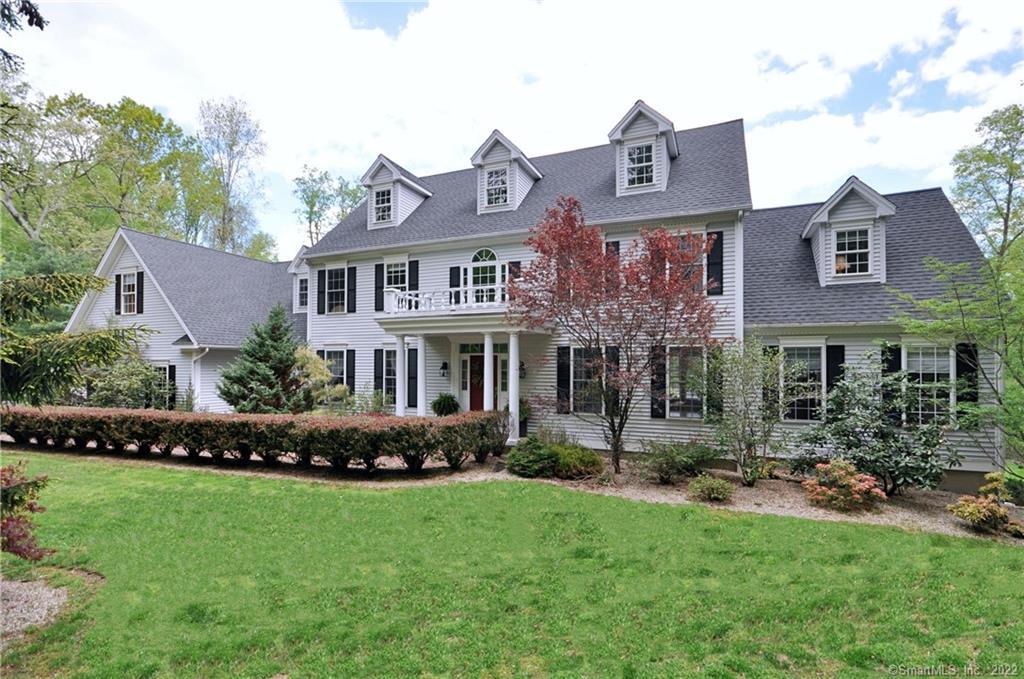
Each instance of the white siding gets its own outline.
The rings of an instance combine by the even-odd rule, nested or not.
[[[233,350],[212,350],[198,359],[196,368],[198,387],[196,391],[197,410],[212,412],[231,412],[231,408],[219,395],[217,388],[220,381],[220,373],[228,364],[238,356],[238,352]]]
[[[535,181],[531,175],[527,173],[520,162],[513,163],[514,170],[514,193],[515,197],[514,204],[516,208],[521,204],[532,187]]]
[[[870,221],[874,219],[876,215],[876,207],[866,200],[856,191],[851,190],[829,211],[829,221],[833,222],[845,220],[866,220]]]
[[[396,205],[398,219],[396,224],[401,224],[424,200],[423,195],[403,184],[396,183],[394,186],[398,201]]]
[[[622,142],[616,144],[616,162],[617,192],[618,196],[664,190],[667,183],[669,161],[666,141],[664,135],[652,136],[624,137]],[[653,143],[654,184],[631,188],[627,186],[626,170],[627,164],[627,148],[632,145],[648,143]]]
[[[485,165],[490,164],[506,163],[510,161],[511,157],[511,151],[502,143],[494,143],[482,159]]]
[[[173,343],[184,335],[185,331],[160,293],[151,277],[144,275],[143,294],[143,313],[134,315],[114,315],[114,275],[141,271],[142,267],[132,251],[118,241],[112,246],[114,259],[110,269],[108,286],[95,297],[81,320],[86,327],[101,328],[114,326],[123,327],[134,325],[143,326],[155,332],[145,339],[140,350],[143,358],[156,364],[176,366],[177,395],[180,400],[188,388],[191,365],[189,356]]]
[[[658,123],[642,113],[635,116],[633,120],[623,131],[622,138],[629,138],[647,136],[655,136],[658,132]]]

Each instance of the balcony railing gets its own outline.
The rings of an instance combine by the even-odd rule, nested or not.
[[[428,291],[405,291],[392,288],[384,288],[384,312],[392,314],[440,313],[452,311],[474,310],[487,311],[504,309],[507,301],[506,285],[501,284],[488,286],[474,286]]]

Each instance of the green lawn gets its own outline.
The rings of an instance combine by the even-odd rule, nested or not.
[[[322,484],[127,465],[47,453],[10,453],[4,459],[28,458],[30,471],[51,476],[39,521],[42,544],[59,549],[53,563],[98,571],[107,578],[101,586],[78,586],[74,613],[4,656],[5,675],[271,677],[399,675],[578,676],[709,676],[876,675],[888,665],[1015,664],[1024,672],[1024,550],[984,541],[905,533],[894,529],[712,511],[701,507],[652,505],[575,492],[537,483],[483,483],[390,490],[356,489]]]

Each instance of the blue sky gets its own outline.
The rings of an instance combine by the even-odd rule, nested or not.
[[[280,257],[289,259],[302,241],[290,184],[305,163],[348,177],[359,177],[380,152],[421,175],[467,167],[473,150],[497,127],[531,156],[606,143],[608,130],[640,97],[674,121],[677,129],[744,118],[755,208],[823,199],[852,173],[884,192],[950,184],[952,153],[975,140],[974,125],[992,109],[1024,100],[1024,13],[1012,1],[866,0],[840,18],[829,3],[779,0],[773,3],[671,3],[630,0],[631,15],[652,20],[623,24],[620,6],[564,0],[444,1],[397,3],[297,0],[282,14],[280,6],[185,0],[181,3],[142,2],[56,3],[43,5],[51,26],[15,36],[13,49],[25,56],[31,82],[46,93],[76,90],[102,102],[126,95],[159,108],[188,130],[194,125],[200,100],[233,96],[245,100],[264,128],[268,151],[259,170],[267,195],[258,213],[261,226],[278,238]],[[193,22],[188,6],[202,9],[205,22]]]

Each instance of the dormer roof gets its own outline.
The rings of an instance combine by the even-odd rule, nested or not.
[[[621,142],[625,132],[638,116],[645,116],[656,124],[658,134],[665,134],[670,158],[678,157],[679,153],[673,122],[641,100],[637,100],[633,106],[609,133],[608,137],[610,142]]]
[[[475,167],[481,167],[485,164],[484,160],[487,155],[496,144],[502,145],[509,151],[511,159],[519,162],[527,173],[535,180],[539,180],[543,176],[540,172],[520,149],[503,134],[499,130],[495,129],[473,155],[470,163]]]
[[[850,176],[836,192],[812,214],[803,231],[802,238],[806,239],[810,237],[814,226],[829,222],[830,212],[851,192],[855,192],[875,208],[875,219],[895,215],[896,207],[893,203],[855,176]]]
[[[303,257],[309,246],[302,245],[288,266],[287,271],[290,274],[298,274],[302,267],[304,262],[304,257]]]
[[[425,197],[430,197],[433,193],[423,185],[422,180],[381,153],[362,177],[360,181],[362,185],[369,187],[373,185],[373,177],[377,174],[381,167],[385,167],[390,171],[393,181],[401,182]]]

